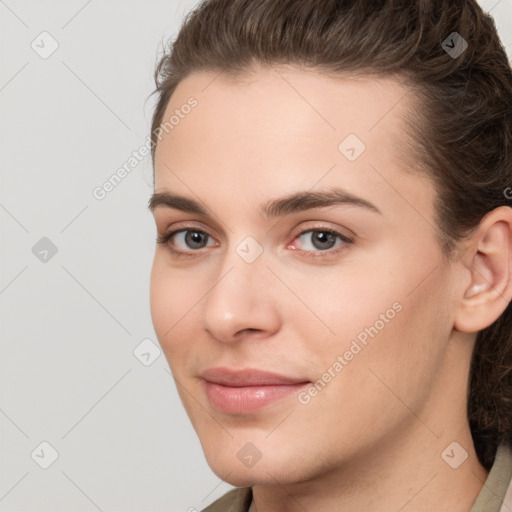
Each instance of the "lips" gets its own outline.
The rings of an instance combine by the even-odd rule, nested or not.
[[[246,414],[256,411],[277,401],[286,398],[312,383],[305,379],[291,377],[255,369],[236,370],[218,367],[209,369],[201,373],[200,377],[204,380],[205,391],[208,399],[215,409],[230,414]]]
[[[288,385],[309,382],[305,379],[288,377],[274,373],[255,369],[238,370],[234,370],[218,367],[220,368],[212,368],[205,371],[200,375],[204,380],[221,385],[235,387],[251,386],[282,385]]]

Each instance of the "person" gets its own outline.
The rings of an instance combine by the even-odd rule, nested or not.
[[[212,471],[234,488],[204,510],[209,512],[346,511],[485,512],[512,511],[512,448],[512,207],[512,71],[492,18],[473,0],[205,0],[187,16],[176,38],[165,47],[155,72],[157,98],[151,128],[155,186],[149,205],[156,221],[157,241],[150,281],[151,319],[186,411]]]

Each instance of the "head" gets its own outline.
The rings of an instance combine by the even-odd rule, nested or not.
[[[156,332],[175,379],[182,400],[213,470],[235,486],[268,481],[270,475],[296,481],[362,457],[378,446],[414,435],[432,435],[411,412],[429,419],[431,429],[441,431],[446,421],[468,421],[478,459],[488,470],[499,442],[509,442],[512,434],[512,330],[510,262],[510,200],[506,191],[512,182],[512,72],[492,19],[472,0],[381,0],[374,2],[323,0],[254,0],[204,1],[188,16],[176,39],[163,54],[155,74],[158,98],[152,124],[155,194],[151,202],[159,236],[151,277],[151,311]],[[256,368],[295,378],[299,383],[292,394],[253,411],[224,411],[215,405],[215,390],[207,392],[203,371],[213,367]],[[241,462],[246,454],[262,461],[252,467]]]

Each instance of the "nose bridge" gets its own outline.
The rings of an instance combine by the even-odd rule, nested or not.
[[[218,277],[212,285],[204,300],[202,314],[203,327],[219,340],[224,341],[232,341],[238,332],[248,329],[267,331],[277,329],[278,316],[269,293],[268,279],[271,274],[267,268],[262,246],[253,237],[246,237],[235,246],[229,248],[219,265]]]

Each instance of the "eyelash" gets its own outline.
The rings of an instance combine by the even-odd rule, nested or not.
[[[336,249],[332,249],[315,251],[301,251],[304,256],[314,258],[312,259],[325,258],[336,254],[345,248],[346,245],[353,243],[353,240],[339,232],[331,228],[323,228],[313,228],[304,230],[296,234],[293,239],[294,240],[307,233],[327,233],[336,236],[345,243]],[[193,231],[194,232],[199,233],[211,238],[208,233],[201,229],[196,229],[191,227],[187,227],[159,235],[156,240],[158,244],[167,245],[170,252],[177,258],[191,258],[199,256],[199,254],[192,254],[200,252],[200,250],[192,250],[185,252],[174,249],[169,242],[174,235],[183,232]]]

